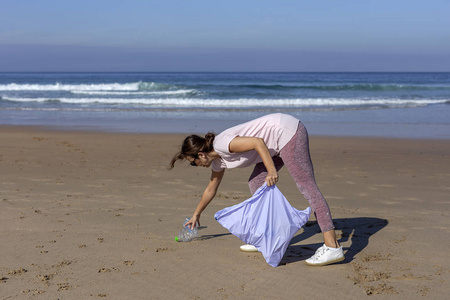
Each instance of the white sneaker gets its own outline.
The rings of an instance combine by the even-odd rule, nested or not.
[[[339,262],[345,259],[342,247],[339,247],[338,250],[332,250],[324,244],[323,246],[318,249],[317,250],[313,256],[305,261],[306,265],[317,266],[322,266],[334,263]]]
[[[258,250],[255,246],[247,244],[245,245],[240,246],[240,250],[244,252],[258,252]]]

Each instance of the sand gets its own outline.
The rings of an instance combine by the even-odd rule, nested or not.
[[[190,217],[209,178],[210,170],[181,164],[171,171],[166,168],[171,157],[177,150],[183,135],[129,134],[55,131],[41,128],[0,126],[0,299],[332,299],[337,297],[343,299],[446,299],[450,293],[448,252],[450,232],[450,141],[311,137],[311,151],[318,183],[331,208],[340,242],[346,254],[345,262],[324,267],[310,267],[303,263],[323,242],[313,215],[308,223],[293,239],[280,266],[273,268],[267,264],[260,253],[239,252],[240,241],[213,219],[215,211],[247,199],[250,195],[246,182],[251,169],[227,170],[217,196],[201,216],[201,239],[187,243],[176,243],[174,239],[185,217]],[[295,208],[304,209],[309,205],[298,191],[288,173],[282,169],[278,186]]]

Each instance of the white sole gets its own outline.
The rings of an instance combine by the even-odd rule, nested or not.
[[[344,260],[346,258],[343,256],[338,258],[337,258],[333,260],[321,263],[309,263],[305,261],[306,264],[310,266],[323,266],[339,262]]]
[[[240,246],[240,251],[245,252],[258,252],[257,248],[255,246],[251,245],[247,245],[249,244]]]

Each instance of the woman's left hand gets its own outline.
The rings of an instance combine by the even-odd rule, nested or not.
[[[278,180],[278,174],[275,170],[275,172],[269,172],[267,176],[266,177],[265,181],[267,184],[267,186],[271,186],[276,184]]]

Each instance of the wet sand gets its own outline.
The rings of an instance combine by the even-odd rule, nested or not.
[[[313,215],[308,223],[293,239],[280,266],[276,268],[270,267],[259,253],[244,253],[239,251],[240,241],[213,219],[214,213],[222,208],[241,202],[250,196],[246,181],[252,169],[228,170],[216,197],[201,216],[201,239],[187,243],[176,243],[174,239],[185,217],[190,217],[209,178],[210,170],[181,164],[169,172],[166,167],[184,135],[175,134],[129,134],[57,131],[41,128],[0,126],[0,246],[0,299],[248,299],[302,299],[338,297],[348,299],[368,297],[386,299],[445,299],[450,292],[449,284],[448,239],[450,232],[450,140],[311,137],[310,145],[317,181],[331,208],[340,242],[347,258],[344,262],[324,267],[310,267],[303,263],[323,242]],[[304,210],[309,204],[298,191],[286,170],[282,169],[278,186],[294,207]]]

